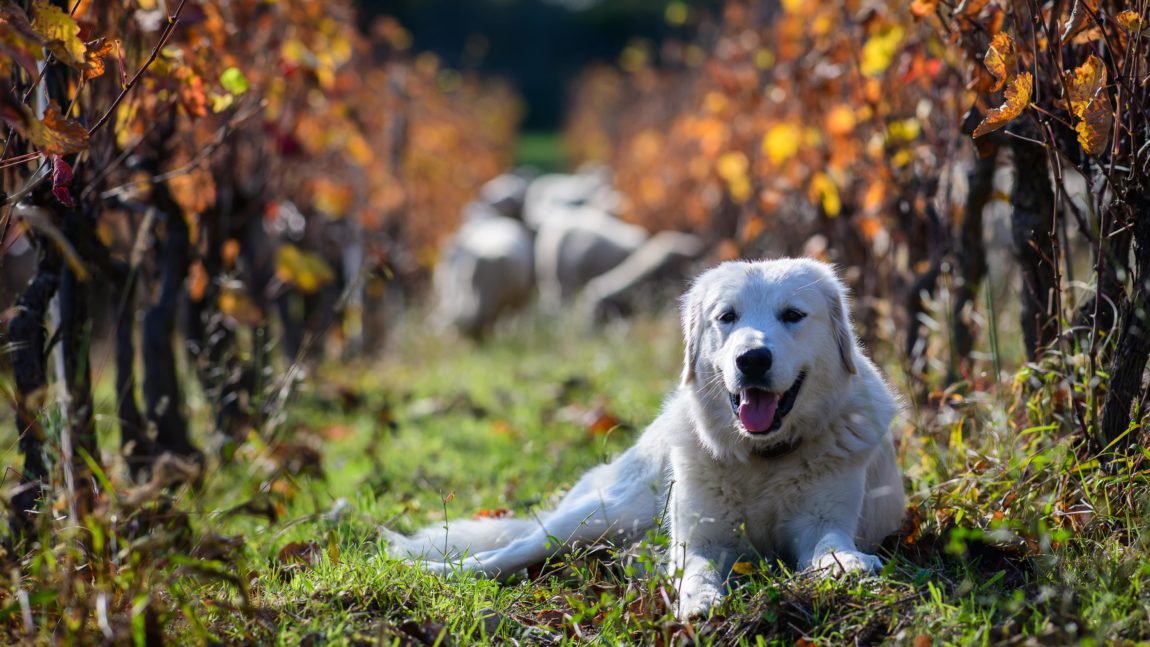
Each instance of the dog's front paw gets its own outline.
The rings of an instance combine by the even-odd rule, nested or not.
[[[719,589],[707,586],[688,589],[685,585],[679,595],[677,618],[682,621],[703,619],[708,616],[712,608],[718,604],[722,595]]]
[[[841,550],[827,553],[816,559],[812,565],[811,570],[824,577],[836,577],[848,574],[859,573],[872,573],[881,571],[883,564],[882,560],[877,556],[854,551]]]

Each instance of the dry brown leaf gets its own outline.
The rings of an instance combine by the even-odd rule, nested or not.
[[[1017,59],[1016,45],[1012,38],[1001,31],[995,35],[984,57],[984,64],[994,77],[996,81],[990,90],[995,92],[1001,90],[1008,78],[1015,70]]]
[[[1145,22],[1137,11],[1129,10],[1125,10],[1116,15],[1117,22],[1126,30],[1132,33],[1138,33],[1144,28]]]
[[[321,546],[318,542],[313,540],[306,542],[292,542],[286,545],[277,552],[277,560],[281,566],[300,565],[313,565],[319,562],[323,553]]]
[[[972,136],[976,138],[999,129],[1014,119],[1021,115],[1030,102],[1033,80],[1032,75],[1027,71],[1015,77],[1007,87],[1005,93],[1005,101],[1000,107],[989,110],[985,118],[974,131]]]
[[[1113,112],[1104,89],[1100,88],[1096,94],[1087,102],[1079,115],[1080,119],[1075,126],[1078,142],[1089,155],[1098,155],[1105,151],[1108,142],[1113,119]]]
[[[1091,15],[1097,8],[1097,0],[1090,2],[1085,2],[1082,0],[1076,0],[1061,35],[1061,40],[1065,42],[1072,39],[1085,29],[1093,20]]]

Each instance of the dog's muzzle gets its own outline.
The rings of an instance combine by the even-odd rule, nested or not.
[[[781,394],[757,387],[748,387],[730,395],[731,404],[734,412],[744,430],[751,434],[765,434],[775,431],[781,427],[784,418],[792,409],[806,375],[802,372],[790,388]]]

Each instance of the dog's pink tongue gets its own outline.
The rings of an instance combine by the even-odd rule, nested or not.
[[[774,420],[779,402],[778,394],[758,389],[747,389],[742,392],[738,413],[741,423],[748,432],[755,433],[760,433],[769,429]]]

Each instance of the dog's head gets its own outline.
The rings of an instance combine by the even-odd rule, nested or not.
[[[856,373],[856,349],[844,288],[829,265],[806,259],[783,259],[770,261],[725,263],[700,275],[683,299],[683,323],[686,348],[682,383],[693,390],[710,423],[730,422],[724,426],[744,439],[774,442],[791,419],[809,419],[820,414],[820,409],[835,399],[833,393]]]

